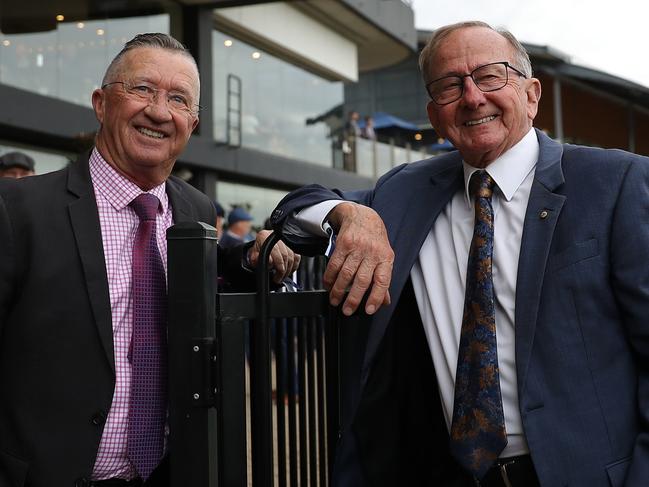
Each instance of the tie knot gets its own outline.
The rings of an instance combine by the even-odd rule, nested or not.
[[[479,197],[484,198],[491,198],[495,186],[495,182],[491,176],[486,171],[482,170],[483,171],[476,171],[471,177],[469,185],[469,193],[475,198]]]
[[[133,199],[129,205],[133,208],[140,220],[140,221],[155,220],[158,207],[160,203],[159,199],[154,195],[147,193],[143,193]]]

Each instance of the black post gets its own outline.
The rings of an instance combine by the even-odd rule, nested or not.
[[[169,350],[169,423],[170,481],[172,487],[214,487],[218,486],[217,471],[217,415],[214,407],[216,390],[213,382],[215,358],[213,346],[215,338],[215,305],[217,278],[217,242],[215,229],[207,224],[186,222],[174,225],[167,231],[168,249],[168,280],[169,310],[168,336]]]
[[[253,485],[257,487],[272,486],[274,477],[273,472],[273,448],[271,394],[271,360],[269,318],[269,288],[268,260],[272,248],[279,239],[278,235],[273,233],[267,239],[262,246],[259,257],[259,267],[257,275],[256,317],[252,324],[251,335],[251,395],[253,399],[251,403],[252,441]]]

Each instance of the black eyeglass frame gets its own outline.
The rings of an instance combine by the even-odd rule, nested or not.
[[[126,91],[130,93],[129,88],[140,86],[141,85],[131,83],[127,81],[113,81],[104,84],[101,87],[102,90],[110,86],[118,84],[122,85]],[[193,104],[192,107],[196,107],[192,110],[186,112],[191,115],[198,116],[200,112],[204,111],[204,109],[201,105]],[[155,92],[157,97],[157,92],[161,89],[147,85],[142,84],[141,86],[145,86],[149,89]]]
[[[469,73],[464,75],[451,75],[442,77],[431,81],[425,85],[426,90],[433,102],[440,106],[444,106],[453,103],[461,98],[464,93],[464,79],[469,76],[478,89],[483,92],[492,92],[497,91],[505,87],[509,79],[509,72],[508,68],[512,70],[525,79],[529,78],[522,71],[514,67],[507,61],[501,61],[499,62],[494,62],[485,64],[477,67]],[[473,76],[476,71],[492,65],[504,65],[506,69],[505,70],[506,76],[505,81],[502,86],[498,87],[499,88],[485,90],[480,87]],[[460,79],[460,91],[458,97],[450,101],[443,103],[439,103],[431,93],[429,88],[432,84],[447,78],[456,78]]]

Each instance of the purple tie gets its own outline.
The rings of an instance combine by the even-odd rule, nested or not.
[[[166,418],[167,392],[166,304],[167,298],[165,273],[156,239],[156,213],[160,202],[156,196],[149,194],[141,194],[130,203],[140,220],[133,247],[132,266],[133,324],[130,356],[132,371],[131,393],[128,427],[127,454],[142,480],[146,480],[162,459],[164,444],[164,433]]]

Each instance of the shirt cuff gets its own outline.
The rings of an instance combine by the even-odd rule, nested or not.
[[[301,226],[305,230],[315,235],[326,236],[330,236],[331,232],[330,227],[325,220],[326,216],[338,205],[346,201],[341,200],[328,200],[303,209],[294,215],[297,224]]]

